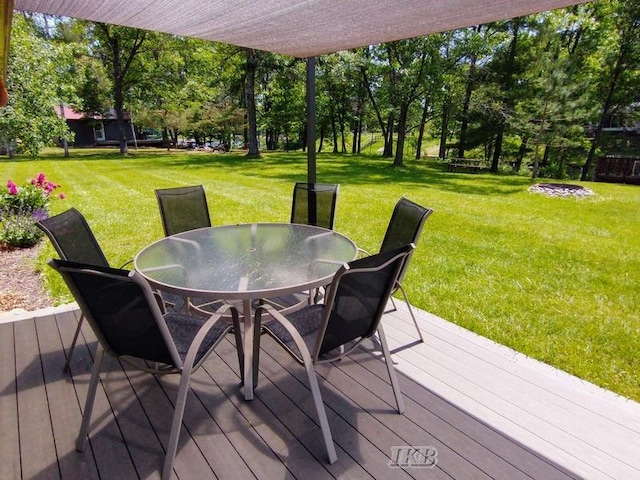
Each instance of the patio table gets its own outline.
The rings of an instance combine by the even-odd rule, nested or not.
[[[253,399],[254,378],[253,373],[253,302],[259,299],[276,297],[310,290],[328,284],[341,264],[353,260],[357,254],[357,248],[353,242],[341,234],[323,228],[299,224],[256,223],[213,227],[194,230],[163,238],[140,251],[134,259],[134,267],[154,288],[188,297],[212,301],[220,300],[241,302],[244,327],[244,399]]]

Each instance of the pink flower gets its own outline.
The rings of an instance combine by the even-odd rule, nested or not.
[[[7,185],[8,190],[9,194],[13,195],[17,195],[18,193],[18,189],[16,184],[10,180],[8,180]]]
[[[49,181],[45,181],[43,185],[42,186],[43,189],[47,195],[49,194],[55,189],[59,187],[59,185]]]
[[[58,196],[59,199],[65,199],[66,197],[67,196],[63,193],[60,193]]]

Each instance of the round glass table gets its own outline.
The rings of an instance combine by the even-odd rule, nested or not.
[[[252,302],[257,299],[278,297],[286,294],[303,292],[328,284],[340,265],[357,257],[357,247],[353,242],[341,234],[319,227],[296,224],[258,223],[220,226],[194,230],[163,238],[140,251],[134,260],[135,269],[148,280],[153,287],[187,297],[209,300],[241,300],[244,325],[244,375],[245,399],[253,398],[252,348],[253,330]]]

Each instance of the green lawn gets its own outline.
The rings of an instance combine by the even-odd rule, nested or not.
[[[597,183],[585,184],[598,194],[587,199],[551,198],[526,191],[531,182],[527,177],[448,173],[439,164],[410,161],[404,169],[391,169],[389,160],[378,157],[323,154],[318,155],[318,181],[340,184],[336,228],[366,250],[377,251],[396,200],[403,195],[436,211],[427,222],[405,284],[413,304],[510,347],[635,400],[640,400],[640,313],[640,187]],[[75,205],[85,214],[112,265],[128,261],[145,245],[163,236],[153,189],[202,183],[206,188],[213,224],[289,220],[293,182],[306,180],[306,159],[303,153],[265,153],[262,160],[248,160],[241,155],[140,150],[123,159],[114,151],[72,151],[73,158],[64,159],[58,150],[38,160],[1,160],[0,181],[11,179],[19,183],[42,171],[53,181],[62,184],[68,199],[52,201],[53,214]],[[54,254],[48,242],[39,261],[50,290],[63,302],[70,298],[56,276],[43,262]]]

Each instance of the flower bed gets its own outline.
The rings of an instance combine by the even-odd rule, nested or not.
[[[0,189],[0,246],[7,248],[25,248],[35,245],[44,233],[36,226],[36,222],[49,216],[49,203],[53,192],[61,186],[48,180],[44,173],[39,173],[24,185],[19,186],[11,180],[7,181],[6,187]],[[61,199],[65,198],[64,192],[55,196]]]

